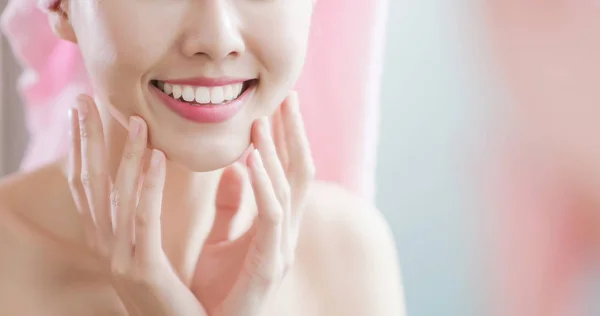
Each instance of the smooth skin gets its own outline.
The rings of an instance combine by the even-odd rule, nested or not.
[[[83,1],[63,0],[47,8],[50,23],[56,35],[79,46],[95,95],[82,97],[70,116],[73,132],[70,156],[31,172],[14,174],[0,182],[0,315],[169,315],[250,316],[287,315],[396,316],[404,314],[398,258],[389,227],[376,208],[334,185],[314,181],[312,161],[300,113],[298,96],[292,91],[304,63],[314,2],[310,0],[89,0]],[[217,124],[202,124],[184,119],[168,109],[151,90],[151,80],[173,80],[199,77],[256,79],[256,88],[234,118]],[[257,149],[246,159],[241,159],[250,147]]]
[[[162,207],[162,194],[166,175],[164,154],[158,150],[152,150],[149,167],[143,172],[143,157],[147,142],[147,127],[140,117],[131,117],[128,138],[114,184],[107,175],[102,125],[98,113],[89,114],[97,109],[91,98],[80,96],[78,110],[71,112],[72,140],[70,159],[70,184],[74,200],[80,213],[89,245],[111,263],[113,286],[130,315],[258,315],[267,296],[283,277],[285,272],[293,262],[298,228],[305,195],[314,174],[312,160],[297,108],[286,115],[287,121],[277,123],[290,131],[288,140],[279,133],[280,145],[277,149],[268,129],[268,120],[264,118],[256,122],[252,136],[257,148],[249,155],[247,164],[258,212],[254,226],[233,244],[226,245],[229,257],[242,259],[236,267],[238,271],[226,271],[236,276],[232,284],[219,284],[220,288],[229,288],[229,292],[216,294],[202,306],[194,295],[177,276],[162,248],[160,216]],[[191,284],[195,293],[210,292],[209,284]],[[288,158],[284,169],[277,152]],[[240,172],[240,168],[230,167],[224,172],[233,173]],[[226,201],[217,201],[217,205],[225,205],[228,196],[220,196]],[[244,179],[237,175],[232,178],[238,181]]]
[[[257,120],[253,126],[252,141],[256,148],[248,157],[246,166],[235,163],[223,171],[215,201],[215,218],[209,235],[205,238],[193,277],[187,280],[172,264],[162,247],[161,228],[161,213],[168,212],[161,202],[166,175],[164,154],[154,148],[146,162],[147,127],[140,117],[131,117],[128,136],[114,183],[108,176],[104,138],[100,116],[91,98],[82,96],[77,109],[71,111],[72,144],[68,163],[51,165],[32,174],[17,175],[5,181],[0,191],[3,204],[1,273],[5,282],[0,283],[0,312],[15,315],[78,315],[92,311],[94,315],[360,315],[402,315],[403,311],[397,260],[389,231],[377,210],[369,208],[339,189],[313,181],[312,164],[295,93],[291,93],[274,117],[272,129],[265,118]],[[74,229],[44,219],[44,213],[52,211],[56,192],[70,193],[76,207],[74,212],[56,211],[62,221],[77,223],[80,229],[65,238],[63,228],[70,234]],[[253,207],[245,206],[244,193],[250,186],[257,218],[248,229],[232,240],[234,218]],[[41,186],[48,193],[36,197],[36,201],[26,200]],[[59,287],[58,293],[47,290]]]

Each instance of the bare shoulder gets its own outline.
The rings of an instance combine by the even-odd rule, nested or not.
[[[72,215],[73,204],[70,194],[67,180],[59,164],[48,165],[33,171],[16,173],[0,179],[0,215],[7,223],[23,225],[36,230],[43,231],[59,238],[67,238],[74,237],[72,229],[63,229],[67,227],[77,227],[76,223],[77,217]]]
[[[37,227],[44,221],[41,208],[36,206],[42,203],[43,195],[52,194],[51,190],[44,186],[44,179],[50,175],[41,170],[30,173],[18,173],[0,179],[0,314],[29,315],[34,315],[34,307],[25,300],[31,300],[38,288],[34,285],[42,282],[41,270],[32,268],[38,262],[43,262],[43,252],[39,251],[44,246],[38,246],[39,235]],[[27,310],[29,305],[33,310]],[[25,292],[31,293],[25,296]]]
[[[0,273],[4,274],[11,266],[22,267],[24,261],[30,262],[34,259],[44,255],[49,242],[60,240],[75,240],[80,234],[71,227],[77,227],[76,223],[77,217],[71,215],[68,211],[73,200],[63,198],[70,192],[60,168],[50,165],[34,171],[13,174],[0,180]]]
[[[401,283],[399,260],[392,233],[385,218],[375,206],[353,195],[338,185],[316,182],[310,193],[304,215],[301,236],[298,249],[299,260],[303,260],[313,278],[322,282],[321,287],[326,297],[331,297],[331,302],[340,302],[329,307],[328,315],[404,315],[404,301]]]

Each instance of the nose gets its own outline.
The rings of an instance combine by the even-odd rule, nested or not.
[[[236,12],[227,1],[213,0],[207,1],[194,1],[194,7],[186,18],[187,30],[182,49],[184,54],[189,57],[198,56],[203,56],[215,62],[219,62],[225,59],[237,56],[241,54],[245,51],[245,44],[239,28],[239,20],[235,13]]]

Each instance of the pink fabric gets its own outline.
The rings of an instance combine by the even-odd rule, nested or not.
[[[305,70],[297,85],[308,135],[312,148],[319,179],[340,183],[359,195],[372,198],[374,191],[374,178],[378,115],[379,111],[379,78],[381,67],[385,13],[388,0],[322,0],[316,6],[313,26]],[[65,150],[67,127],[66,114],[69,107],[73,105],[75,96],[83,91],[90,94],[91,90],[78,48],[74,45],[57,39],[51,32],[45,14],[36,7],[35,0],[10,0],[2,16],[3,29],[25,70],[19,84],[26,105],[31,142],[22,165],[22,169],[30,169],[53,160]]]

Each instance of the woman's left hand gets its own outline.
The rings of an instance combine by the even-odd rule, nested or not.
[[[228,167],[222,176],[216,201],[217,211],[215,222],[210,236],[202,251],[191,288],[211,316],[258,315],[268,297],[279,284],[294,261],[305,198],[314,177],[314,168],[299,109],[297,94],[293,91],[286,99],[274,116],[272,137],[267,118],[263,118],[254,123],[252,130],[252,142],[256,148],[247,159],[247,167],[256,204],[258,216],[253,225],[243,236],[233,241],[227,241],[232,219],[242,204],[242,195],[245,181],[242,167]]]

